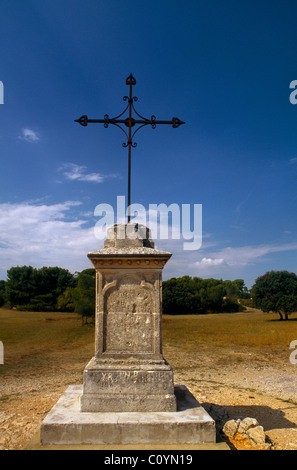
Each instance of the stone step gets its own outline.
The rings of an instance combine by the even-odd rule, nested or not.
[[[215,422],[184,385],[175,385],[175,393],[177,401],[177,412],[82,412],[80,408],[80,400],[82,393],[82,386],[72,384],[65,392],[43,421],[40,430],[40,441],[43,446],[74,445],[124,446],[137,445],[139,450],[144,446],[151,448],[162,445],[176,447],[203,446],[216,445],[216,433]]]
[[[117,455],[121,455],[120,450],[126,453],[122,455],[127,455],[126,451],[130,450],[135,451],[140,451],[135,454],[142,456],[142,453],[147,454],[147,451],[158,451],[158,453],[163,450],[168,452],[172,451],[173,456],[175,451],[201,451],[205,450],[210,451],[215,450],[219,451],[226,450],[231,450],[228,444],[220,440],[220,436],[217,437],[217,442],[212,444],[164,444],[161,442],[157,445],[147,444],[113,445],[115,444],[87,445],[42,445],[40,442],[40,431],[38,431],[26,445],[23,450],[30,450],[28,451],[36,450],[40,451],[45,450],[45,451],[56,450],[95,450],[106,451],[110,457],[112,452],[117,451]],[[157,452],[153,453],[157,455]]]

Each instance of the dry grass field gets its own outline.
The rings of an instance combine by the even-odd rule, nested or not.
[[[186,385],[217,422],[219,429],[228,418],[256,417],[276,448],[297,450],[297,365],[290,364],[290,343],[297,338],[297,314],[293,314],[287,322],[279,322],[278,317],[249,308],[244,313],[172,316],[163,316],[163,355],[174,369],[175,383]],[[22,449],[39,428],[42,420],[70,384],[81,384],[83,369],[94,352],[94,325],[81,326],[81,319],[77,314],[61,313],[32,313],[0,309],[0,340],[4,345],[4,365],[0,365],[0,449]]]

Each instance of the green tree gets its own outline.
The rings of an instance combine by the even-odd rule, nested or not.
[[[4,280],[0,280],[0,307],[2,307],[5,303],[6,302],[5,287],[6,282]]]
[[[36,293],[36,289],[34,277],[35,271],[32,266],[27,266],[19,267],[11,267],[7,272],[6,295],[8,303],[11,307],[19,305],[24,305],[30,302],[31,297],[33,297]]]
[[[163,313],[175,314],[196,313],[201,310],[201,305],[200,298],[199,294],[195,285],[195,281],[189,276],[184,276],[180,278],[172,278],[169,280],[163,282]]]
[[[74,287],[67,287],[65,291],[61,294],[59,296],[57,300],[57,309],[62,312],[73,312],[75,309],[75,304],[73,296]]]
[[[232,282],[237,285],[238,289],[238,298],[241,299],[249,299],[250,297],[250,293],[248,289],[245,285],[245,283],[243,279],[237,279]]]
[[[170,314],[180,314],[214,312],[237,312],[243,310],[238,301],[240,291],[244,289],[244,281],[224,281],[221,279],[203,279],[196,277],[184,276],[180,278],[172,278],[163,282],[163,312]]]
[[[225,280],[223,283],[225,290],[225,297],[236,302],[239,297],[240,293],[240,288],[241,288],[238,282],[229,280]]]
[[[22,267],[12,267],[7,271],[6,296],[8,304],[12,307],[16,307],[21,310],[49,311],[57,309],[57,299],[65,290],[69,286],[73,285],[73,276],[68,270],[57,267],[45,267],[37,269],[27,265]]]
[[[73,300],[74,306],[74,311],[82,316],[82,322],[88,323],[88,318],[93,318],[95,315],[95,286],[96,274],[95,269],[90,268],[85,270],[80,273],[76,273],[76,277],[77,285],[71,292]]]
[[[256,279],[251,291],[251,295],[253,300],[253,304],[264,312],[269,312],[278,313],[280,317],[280,320],[288,320],[288,315],[297,310],[297,275],[294,273],[290,273],[287,271],[270,271]]]

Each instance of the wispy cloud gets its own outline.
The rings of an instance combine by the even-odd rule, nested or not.
[[[207,258],[203,257],[202,260],[195,263],[198,266],[203,266],[201,267],[208,266],[206,267],[213,266],[217,266],[222,264],[223,262],[224,264],[224,259],[222,258]]]
[[[39,134],[35,131],[31,129],[27,128],[22,128],[21,130],[21,134],[17,137],[21,140],[27,141],[27,142],[31,143],[35,143],[39,141],[40,139],[40,138]]]
[[[100,248],[94,234],[94,228],[85,226],[88,219],[78,216],[78,208],[82,204],[78,201],[67,201],[59,204],[37,204],[25,202],[14,204],[10,203],[0,204],[0,257],[1,277],[5,275],[6,270],[15,265],[50,266],[58,266],[67,268],[73,272],[90,266],[85,253]]]
[[[74,164],[75,163],[64,163],[58,170],[63,173],[64,177],[69,180],[75,181],[79,181],[95,183],[100,183],[104,182],[106,178],[117,177],[119,176],[114,174],[110,175],[105,175],[98,173],[93,172],[89,172],[86,166]]]
[[[52,204],[40,201],[0,204],[0,276],[5,278],[6,270],[15,265],[31,265],[36,267],[49,266],[58,266],[66,268],[73,272],[82,270],[90,265],[85,254],[101,247],[104,244],[95,237],[94,226],[89,227],[91,212],[83,210],[83,204],[79,201],[68,201],[57,204]],[[183,250],[183,240],[163,240],[155,239],[157,248],[172,252],[174,256],[166,268],[169,276],[181,276],[186,273],[199,276],[223,275],[264,261],[267,257],[276,253],[297,251],[297,242],[276,244],[247,245],[235,247],[230,246],[220,249],[215,249],[213,244],[204,243],[201,250],[187,252]]]
[[[238,215],[241,211],[242,206],[248,201],[252,194],[253,190],[250,190],[247,194],[237,205],[235,209],[235,210]]]
[[[292,157],[289,161],[289,164],[296,164],[297,162],[297,157],[293,158]]]
[[[224,264],[230,267],[242,267],[250,265],[256,262],[261,262],[265,256],[274,253],[289,251],[297,251],[297,243],[295,242],[290,243],[279,245],[269,245],[271,244],[264,245],[233,247],[227,247],[214,253],[209,254],[207,258],[205,257],[200,261],[193,263],[192,266],[203,267],[207,268]]]

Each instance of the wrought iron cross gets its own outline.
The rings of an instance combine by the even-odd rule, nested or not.
[[[124,133],[128,141],[122,144],[123,147],[128,147],[128,223],[130,222],[131,214],[130,215],[131,195],[131,147],[135,148],[138,144],[132,141],[136,133],[144,126],[151,125],[154,130],[157,124],[171,124],[174,129],[185,123],[174,116],[171,121],[156,120],[156,116],[152,115],[150,119],[145,118],[137,112],[133,103],[138,101],[138,97],[133,97],[132,88],[136,83],[136,80],[131,73],[129,77],[126,80],[126,84],[129,85],[129,97],[124,95],[123,100],[129,102],[123,112],[114,118],[110,118],[108,114],[104,115],[104,119],[90,119],[85,115],[74,121],[86,127],[90,123],[103,123],[105,128],[112,124],[120,128]],[[132,116],[132,112],[133,110],[140,119],[134,119]],[[127,118],[121,118],[128,109],[129,115]],[[123,124],[128,128],[128,132],[119,124]],[[140,125],[134,130],[131,129],[136,125]]]

